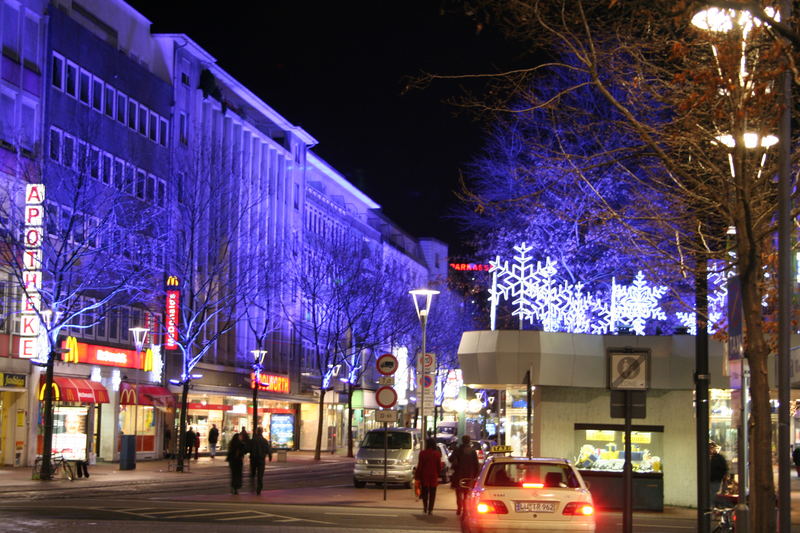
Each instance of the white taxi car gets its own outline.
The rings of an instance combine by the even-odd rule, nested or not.
[[[591,495],[584,481],[575,467],[567,459],[491,456],[485,463],[476,480],[467,493],[463,508],[461,525],[463,533],[497,533],[509,531],[572,531],[595,532],[595,511]]]

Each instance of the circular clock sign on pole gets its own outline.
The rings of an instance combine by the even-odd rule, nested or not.
[[[377,371],[384,375],[392,375],[397,371],[398,367],[398,360],[393,354],[387,353],[378,357],[376,361]]]
[[[388,386],[384,386],[377,389],[375,393],[375,399],[377,404],[384,409],[388,409],[393,407],[397,402],[397,393],[393,388]]]

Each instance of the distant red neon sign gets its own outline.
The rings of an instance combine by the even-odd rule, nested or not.
[[[290,382],[288,376],[261,373],[259,374],[258,387],[259,390],[287,394],[290,392]],[[251,388],[256,388],[256,374],[251,372]]]
[[[180,291],[176,290],[166,290],[166,318],[165,322],[166,332],[164,342],[164,348],[167,350],[175,350],[177,347],[180,305]]]
[[[450,268],[459,271],[489,271],[490,265],[486,264],[466,263],[449,263]]]

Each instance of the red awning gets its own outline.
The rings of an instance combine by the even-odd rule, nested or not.
[[[168,390],[162,387],[153,385],[134,384],[127,382],[120,382],[120,405],[142,405],[168,407],[174,407],[176,404],[174,395]]]
[[[53,400],[58,401],[88,403],[109,403],[109,396],[106,388],[101,383],[82,378],[54,376],[53,381]],[[40,383],[40,391],[39,398],[44,399],[45,376],[42,376]]]

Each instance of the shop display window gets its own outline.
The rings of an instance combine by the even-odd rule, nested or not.
[[[575,454],[573,458],[574,462],[579,469],[584,470],[616,472],[622,472],[625,459],[624,427],[620,425],[603,425],[575,424]],[[633,471],[641,473],[663,473],[663,426],[634,426],[631,435],[631,461]]]
[[[54,453],[63,455],[66,460],[87,460],[87,428],[88,406],[55,406],[53,412],[53,435],[52,448]]]

